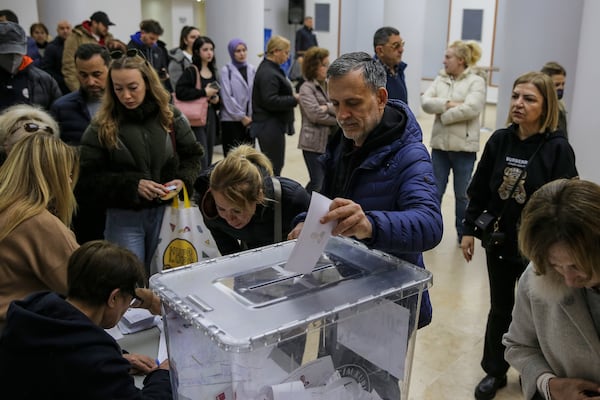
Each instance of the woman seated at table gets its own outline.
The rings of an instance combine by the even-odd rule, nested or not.
[[[294,217],[301,212],[306,211],[310,202],[310,196],[298,182],[282,177],[277,178],[281,187],[281,192],[278,200],[274,190],[273,168],[270,161],[264,154],[248,145],[241,145],[229,151],[226,157],[204,172],[196,182],[195,188],[199,199],[198,203],[206,225],[210,230],[222,255],[238,252],[248,248],[255,248],[286,240]],[[281,219],[276,222],[276,202],[281,206]],[[280,226],[280,232],[275,232],[275,222]]]
[[[589,181],[560,179],[546,184],[533,194],[523,211],[519,236],[519,246],[522,252],[531,262],[520,279],[510,328],[503,338],[506,360],[520,372],[524,399],[600,399],[600,186]]]
[[[147,374],[143,389],[138,389],[130,372],[132,366],[131,360],[124,357],[118,343],[104,330],[115,326],[129,307],[138,299],[136,289],[145,279],[144,266],[131,251],[106,241],[91,241],[83,245],[71,255],[66,267],[68,287],[66,298],[54,292],[37,292],[22,300],[12,302],[8,310],[6,328],[0,340],[0,384],[9,391],[7,398],[27,400],[48,399],[138,399],[172,399],[168,360],[157,366],[153,358],[147,358],[148,365],[133,365]],[[42,370],[32,377],[31,369]],[[153,305],[151,301],[142,304],[149,308]]]

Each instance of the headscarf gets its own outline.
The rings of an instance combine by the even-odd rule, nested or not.
[[[239,62],[235,60],[235,51],[237,47],[241,44],[247,49],[247,45],[246,44],[243,40],[239,39],[236,38],[231,40],[228,45],[228,49],[232,62],[232,64],[238,68],[246,66],[248,64],[245,62]]]

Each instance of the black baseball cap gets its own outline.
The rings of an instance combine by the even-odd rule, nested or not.
[[[99,22],[103,24],[108,27],[109,26],[111,26],[116,25],[112,22],[111,22],[108,16],[105,12],[100,11],[94,12],[90,18],[91,21]]]

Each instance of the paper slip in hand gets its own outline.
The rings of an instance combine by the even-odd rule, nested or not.
[[[311,200],[309,208],[302,230],[286,264],[285,269],[303,274],[310,273],[321,256],[335,226],[336,221],[332,221],[325,224],[319,222],[320,218],[327,214],[332,200],[316,192],[312,192]]]

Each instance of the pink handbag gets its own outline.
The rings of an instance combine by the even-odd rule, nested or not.
[[[205,126],[207,122],[208,104],[208,97],[204,96],[193,100],[186,101],[177,99],[175,93],[173,93],[173,102],[176,108],[178,108],[187,118],[191,126],[196,127]],[[201,90],[201,78],[198,69],[194,64],[193,66],[196,72],[196,89]]]

